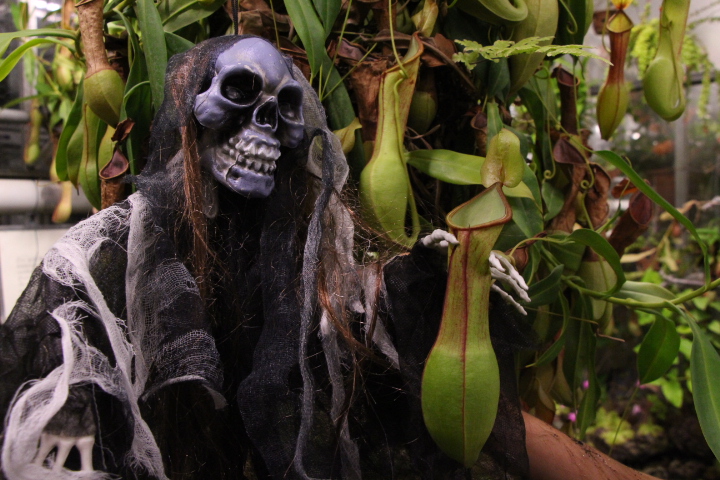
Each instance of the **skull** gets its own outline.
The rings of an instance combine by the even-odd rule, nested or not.
[[[193,113],[203,128],[199,138],[202,166],[214,175],[217,181],[233,191],[250,198],[264,198],[270,194],[275,184],[274,175],[277,161],[281,155],[280,147],[295,148],[303,138],[304,126],[302,111],[303,88],[294,80],[283,56],[268,42],[259,38],[247,38],[241,40],[220,54],[215,64],[215,75],[208,89],[196,97]]]

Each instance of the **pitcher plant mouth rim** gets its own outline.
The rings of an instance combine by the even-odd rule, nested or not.
[[[502,182],[497,182],[474,197],[458,206],[446,215],[446,223],[451,230],[458,231],[464,231],[475,230],[481,228],[487,228],[498,225],[503,225],[509,222],[512,218],[512,209],[508,201],[506,196],[502,190]],[[477,199],[490,193],[493,190],[497,191],[503,204],[505,211],[505,215],[496,219],[485,223],[481,223],[464,227],[456,224],[451,220],[458,212],[473,202],[477,201]]]

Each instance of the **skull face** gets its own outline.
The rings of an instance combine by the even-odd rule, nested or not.
[[[279,52],[267,41],[257,38],[247,38],[240,41],[220,54],[215,65],[215,75],[208,90],[197,96],[194,107],[194,113],[199,123],[204,127],[199,137],[199,146],[202,166],[213,174],[217,181],[236,193],[252,198],[263,198],[268,196],[274,187],[274,174],[281,147],[295,148],[303,138],[304,124],[302,113],[302,87],[292,77],[287,64]]]

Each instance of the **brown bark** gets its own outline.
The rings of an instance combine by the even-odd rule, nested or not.
[[[553,427],[527,413],[523,412],[526,431],[526,443],[530,466],[530,480],[658,480],[657,478],[637,471],[618,462],[582,442],[572,439]]]
[[[98,71],[111,68],[106,55],[103,32],[103,0],[89,0],[79,2],[76,6],[78,13],[81,35],[83,40],[84,50],[87,66],[87,70],[86,77],[89,77]]]

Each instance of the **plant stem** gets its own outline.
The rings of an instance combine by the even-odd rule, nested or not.
[[[80,31],[83,39],[84,49],[87,65],[87,70],[86,77],[89,77],[98,71],[111,68],[106,55],[103,35],[103,4],[102,0],[91,0],[86,2],[82,2],[76,6],[80,25]]]

